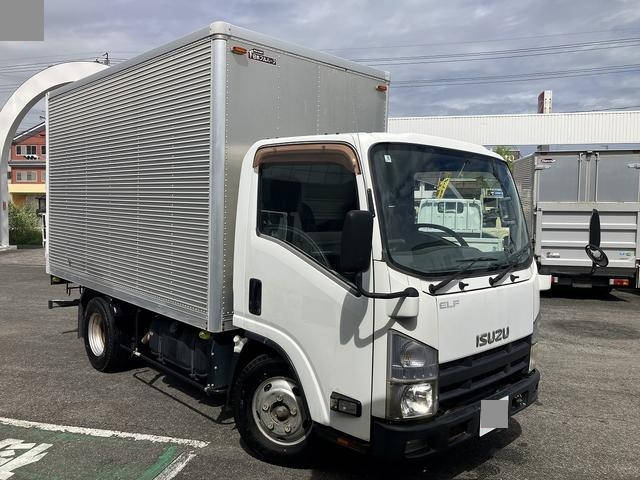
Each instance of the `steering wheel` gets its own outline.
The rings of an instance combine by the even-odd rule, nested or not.
[[[425,223],[417,223],[415,227],[424,227],[433,228],[441,230],[455,238],[462,247],[467,247],[469,246],[465,239],[459,234],[453,230],[449,228],[442,225],[437,224]],[[428,242],[426,242],[412,247],[412,250],[417,250],[426,247],[432,244]]]

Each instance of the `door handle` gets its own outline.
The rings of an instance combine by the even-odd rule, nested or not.
[[[251,278],[249,284],[249,313],[256,315],[261,315],[262,284],[260,280],[255,278]]]

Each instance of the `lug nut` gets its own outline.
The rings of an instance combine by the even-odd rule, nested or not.
[[[294,408],[293,407],[290,411],[291,415],[294,416],[297,414],[297,410]]]
[[[281,402],[283,398],[281,395],[277,395],[276,400],[277,398],[277,401]]]
[[[269,407],[267,403],[265,403],[262,408],[264,412],[268,411]]]
[[[274,424],[273,423],[269,423],[267,426],[269,430],[273,430],[274,426]]]
[[[292,428],[288,425],[287,424],[284,428],[284,429],[286,433],[290,433],[291,429]]]

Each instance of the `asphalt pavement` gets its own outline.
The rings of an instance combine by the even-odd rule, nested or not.
[[[590,290],[559,290],[543,297],[539,370],[542,374],[539,402],[512,418],[508,429],[494,432],[427,461],[386,464],[321,443],[308,463],[294,467],[272,465],[253,458],[242,446],[232,418],[221,408],[222,399],[205,397],[191,388],[144,365],[122,372],[106,375],[91,369],[76,331],[76,311],[72,308],[47,309],[47,299],[65,299],[64,286],[51,286],[44,270],[42,249],[0,252],[0,479],[118,479],[329,478],[540,479],[612,478],[639,479],[640,471],[640,295],[627,291],[614,291],[609,296],[593,298]],[[17,460],[22,452],[30,452],[21,465]]]

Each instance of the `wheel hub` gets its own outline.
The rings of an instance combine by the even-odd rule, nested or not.
[[[273,407],[273,411],[278,421],[283,421],[289,418],[290,415],[289,410],[285,405],[281,405],[274,408]]]
[[[305,429],[306,417],[300,408],[300,396],[296,395],[297,387],[293,381],[283,377],[266,379],[256,390],[253,397],[253,410],[254,420],[263,434],[271,440],[282,445],[293,445],[302,441],[307,435]]]
[[[96,356],[102,355],[105,349],[106,339],[106,332],[104,319],[100,313],[95,312],[90,315],[87,332],[88,336],[89,345],[93,354]]]

